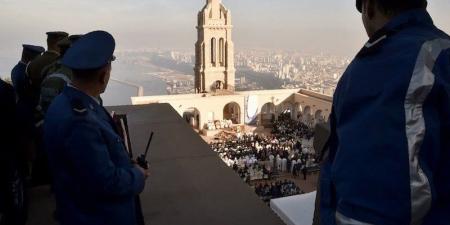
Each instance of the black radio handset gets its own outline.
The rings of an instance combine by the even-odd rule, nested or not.
[[[148,165],[147,156],[149,150],[150,144],[152,140],[154,133],[155,132],[151,132],[151,134],[147,144],[145,153],[140,155],[137,159],[137,164],[141,167],[145,169],[149,169]]]

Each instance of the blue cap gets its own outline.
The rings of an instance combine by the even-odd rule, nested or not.
[[[23,44],[23,51],[29,52],[31,53],[42,54],[45,50],[46,49],[40,46],[31,45]]]
[[[97,69],[102,67],[106,65],[115,59],[113,55],[115,47],[115,41],[112,35],[107,32],[103,31],[95,31],[84,35],[69,48],[65,54],[62,60],[62,64],[72,69],[79,70],[84,70]]]

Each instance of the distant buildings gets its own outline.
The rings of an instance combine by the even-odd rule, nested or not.
[[[261,54],[257,52],[248,54],[240,53],[235,57],[231,33],[231,14],[219,0],[207,0],[206,4],[198,15],[198,40],[196,44],[195,63],[195,93],[178,95],[132,97],[132,104],[168,103],[193,127],[201,131],[206,135],[213,135],[216,131],[216,124],[232,124],[237,127],[244,124],[261,126],[269,124],[282,113],[289,113],[292,119],[301,120],[312,126],[317,121],[324,121],[331,112],[331,97],[303,90],[297,84],[293,89],[279,90],[249,91],[235,91],[235,84],[254,90],[261,89],[257,81],[264,76],[266,84],[278,80],[284,80],[284,88],[289,88],[294,80],[302,80],[301,67],[304,74],[310,66],[322,63],[328,65],[321,60],[314,58],[300,58],[284,54]],[[167,80],[173,69],[183,70],[193,57],[179,52],[171,51],[167,53],[158,52],[149,58],[150,62],[157,62],[167,67],[160,74],[174,93],[189,82],[180,82],[181,76]],[[237,59],[239,69],[251,71],[253,80],[248,79],[245,75],[235,79],[234,59]],[[266,74],[274,74],[270,79],[266,79]],[[327,82],[318,80],[319,85]],[[305,64],[305,69],[301,66]]]
[[[305,89],[328,95],[332,95],[336,86],[338,81],[350,62],[349,58],[320,54],[306,54],[290,51],[246,50],[239,50],[234,57],[236,69],[236,73],[234,81],[235,90],[240,91],[246,91],[270,89]],[[148,50],[144,52],[123,52],[119,53],[121,62],[134,65],[139,65],[145,67],[157,67],[163,70],[170,70],[174,76],[160,76],[167,84],[168,94],[190,94],[195,93],[195,78],[193,69],[195,62],[195,56],[193,51],[189,50]],[[272,81],[276,81],[281,84],[275,88],[267,86],[267,82],[263,82],[258,76],[270,76]]]
[[[281,87],[286,89],[297,88],[302,88],[329,95],[333,94],[338,80],[350,62],[349,58],[321,54],[317,55],[303,54],[297,52],[287,51],[250,50],[237,52],[236,59],[237,71],[245,69],[250,69],[255,72],[266,73],[271,73],[275,77],[283,81],[284,85]]]

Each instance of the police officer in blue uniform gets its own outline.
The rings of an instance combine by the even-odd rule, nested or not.
[[[17,98],[17,106],[16,115],[18,119],[16,126],[20,135],[19,136],[19,149],[25,153],[21,163],[23,167],[23,176],[28,176],[30,172],[29,164],[31,164],[36,147],[37,130],[34,121],[34,106],[30,80],[26,73],[26,69],[29,63],[41,55],[45,51],[44,47],[31,45],[23,45],[22,57],[19,63],[11,70],[11,79]]]
[[[22,57],[19,63],[11,70],[11,79],[17,98],[17,109],[16,114],[18,119],[17,124],[20,135],[20,149],[27,153],[27,160],[32,161],[32,152],[34,152],[35,146],[35,139],[37,131],[36,130],[34,120],[34,105],[32,101],[31,81],[30,80],[26,73],[26,68],[30,62],[42,54],[45,50],[44,47],[31,45],[23,45]],[[22,163],[28,163],[27,161]]]
[[[338,84],[334,97],[331,118],[331,133],[329,155],[322,168],[321,181],[321,224],[382,224],[386,225],[405,224],[446,225],[450,224],[450,116],[450,37],[434,25],[432,19],[426,10],[427,0],[357,0],[357,8],[362,14],[363,23],[370,38],[347,69]]]
[[[111,63],[114,59],[115,40],[109,33],[102,31],[94,31],[83,36],[67,51],[62,60],[62,64],[73,70],[73,77],[72,84],[66,87],[61,94],[51,104],[46,115],[44,127],[44,139],[54,180],[53,185],[57,206],[58,219],[62,225],[119,225],[128,224],[133,225],[137,223],[136,219],[135,200],[137,195],[143,191],[148,171],[131,162],[122,140],[117,132],[113,121],[109,114],[98,100],[99,95],[105,91],[110,77]]]
[[[27,97],[27,95],[31,95],[31,93],[26,93],[30,91],[30,81],[27,76],[26,69],[29,63],[37,57],[41,55],[45,50],[44,48],[40,46],[28,45],[24,44],[23,47],[22,55],[21,59],[17,65],[12,69],[11,74],[11,80],[17,96],[19,100]]]

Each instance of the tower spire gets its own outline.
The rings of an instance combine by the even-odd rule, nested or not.
[[[221,3],[221,0],[207,0],[207,4],[212,3]]]

